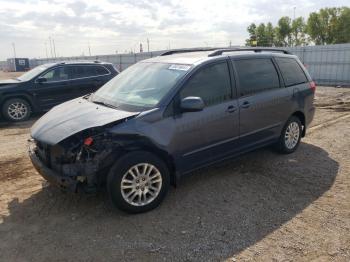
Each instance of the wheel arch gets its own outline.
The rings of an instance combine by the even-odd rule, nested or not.
[[[155,155],[164,161],[164,162],[168,168],[170,175],[172,186],[176,186],[177,182],[177,178],[176,171],[175,162],[172,156],[166,151],[160,148],[147,138],[136,135],[132,135],[134,136],[129,136],[122,138],[121,137],[115,138],[118,143],[116,150],[119,153],[115,153],[113,159],[116,161],[125,154],[134,151],[146,151],[151,153]]]
[[[36,109],[32,100],[29,95],[23,94],[14,94],[12,95],[5,95],[1,100],[0,105],[1,109],[2,109],[4,105],[7,101],[11,99],[15,99],[17,98],[25,100],[30,106],[32,111],[34,111]]]
[[[306,131],[306,123],[305,114],[301,111],[297,111],[295,112],[290,116],[293,117],[293,116],[298,118],[300,121],[303,127],[302,133],[302,137],[305,137]]]

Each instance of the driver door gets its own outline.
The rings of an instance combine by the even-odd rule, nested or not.
[[[71,90],[70,83],[70,71],[67,67],[63,66],[59,66],[52,69],[48,71],[43,74],[37,79],[35,81],[33,92],[33,94],[37,101],[41,109],[45,111],[48,110],[54,106],[70,99],[73,91]]]
[[[179,93],[179,100],[189,96],[200,97],[205,102],[205,107],[202,111],[194,112],[185,112],[176,115],[173,122],[174,134],[173,143],[176,148],[175,158],[176,164],[181,172],[185,172],[222,158],[231,153],[235,149],[234,144],[237,142],[239,134],[239,117],[238,102],[233,94],[229,67],[226,60],[207,65],[201,68],[188,80]]]

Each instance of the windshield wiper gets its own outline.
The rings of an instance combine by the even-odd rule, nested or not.
[[[113,105],[106,103],[102,101],[99,101],[94,100],[90,101],[92,102],[99,105],[103,105],[103,106],[115,109],[117,109],[117,107]]]

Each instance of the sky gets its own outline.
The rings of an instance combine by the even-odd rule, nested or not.
[[[0,61],[14,56],[13,46],[14,42],[17,57],[44,58],[51,55],[50,38],[55,41],[56,56],[96,55],[122,53],[133,51],[138,53],[141,42],[146,52],[148,38],[150,50],[163,50],[171,48],[218,46],[239,45],[243,45],[248,35],[246,31],[247,26],[251,23],[271,22],[275,24],[281,16],[294,16],[294,6],[296,17],[302,16],[307,18],[308,14],[324,7],[349,6],[350,0],[255,0],[120,0],[80,0],[76,1],[66,0],[0,0]]]

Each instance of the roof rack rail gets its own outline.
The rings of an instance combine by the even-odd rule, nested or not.
[[[197,52],[204,51],[210,51],[219,50],[216,48],[189,48],[187,49],[176,49],[167,51],[161,54],[160,56],[164,56],[176,54],[181,53]]]
[[[280,52],[286,54],[292,54],[292,53],[288,51],[283,49],[271,48],[257,48],[259,47],[252,48],[254,47],[250,48],[249,47],[247,48],[229,48],[217,49],[212,53],[207,56],[211,57],[221,55],[225,52],[243,51],[252,51],[258,53],[264,51]]]

